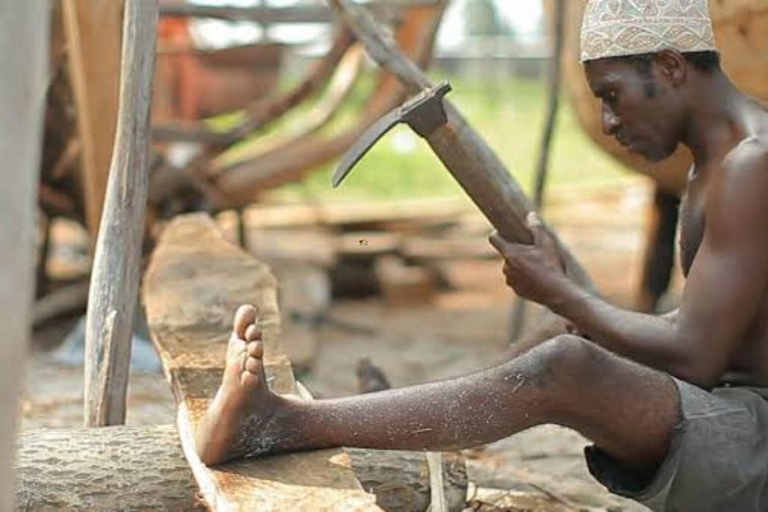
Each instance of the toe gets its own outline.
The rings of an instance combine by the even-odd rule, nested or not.
[[[263,344],[258,341],[253,341],[248,344],[247,348],[247,352],[249,356],[260,360],[263,356]]]
[[[261,339],[261,332],[256,324],[252,323],[246,328],[245,333],[245,341],[253,341]]]
[[[259,359],[252,357],[248,357],[246,364],[246,369],[250,372],[254,374],[259,374],[261,367],[261,362]]]
[[[248,326],[254,324],[256,317],[256,309],[250,305],[241,305],[238,309],[235,315],[233,329],[236,334],[240,339],[244,339]]]
[[[248,372],[242,372],[240,379],[241,385],[245,387],[253,387],[257,386],[258,382],[258,376],[252,373]]]

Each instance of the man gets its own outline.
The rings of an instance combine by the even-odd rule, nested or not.
[[[490,242],[504,255],[507,282],[519,295],[544,305],[573,324],[586,338],[564,335],[518,350],[519,354],[497,367],[457,379],[343,399],[303,402],[271,394],[265,385],[255,310],[246,306],[237,312],[223,383],[199,433],[198,449],[203,461],[211,465],[233,458],[281,451],[341,446],[438,451],[465,448],[494,441],[538,424],[555,423],[576,429],[595,443],[585,452],[591,473],[614,492],[637,500],[656,510],[703,511],[768,511],[768,386],[768,349],[768,225],[765,220],[768,197],[768,114],[738,91],[720,70],[705,0],[590,0],[582,28],[582,61],[593,93],[602,100],[603,128],[629,149],[655,161],[667,157],[680,142],[690,148],[695,158],[682,211],[682,263],[687,280],[681,306],[675,316],[656,317],[621,310],[580,289],[564,274],[555,246],[533,214],[528,220],[536,242],[531,246],[510,244],[493,234]]]

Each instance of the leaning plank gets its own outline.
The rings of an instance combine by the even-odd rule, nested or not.
[[[16,479],[15,491],[18,510],[61,510],[78,511],[153,510],[178,511],[194,510],[197,501],[196,496],[197,489],[192,473],[183,455],[175,426],[129,427],[123,426],[98,429],[36,429],[23,432],[17,440]]]
[[[82,141],[83,185],[86,208],[86,223],[94,239],[97,233],[105,194],[117,120],[120,72],[120,55],[123,8],[123,0],[69,0],[62,3],[67,44],[69,53],[69,70],[74,92],[77,115],[78,132]]]
[[[0,82],[0,160],[3,165],[3,176],[0,188],[0,309],[0,324],[2,328],[2,339],[0,343],[0,421],[0,510],[11,510],[13,497],[12,480],[13,439],[16,423],[21,382],[21,365],[28,340],[34,285],[35,196],[40,160],[46,84],[50,6],[46,0],[36,0],[23,2],[0,1],[0,68],[4,71]]]
[[[194,449],[194,433],[221,380],[227,339],[231,330],[232,315],[239,304],[250,303],[258,307],[265,348],[265,368],[272,391],[283,393],[298,393],[291,366],[280,345],[280,323],[276,293],[276,281],[267,267],[224,241],[213,222],[205,215],[191,215],[174,219],[161,236],[144,280],[144,298],[151,332],[179,406],[178,425],[183,448],[206,501],[215,510],[292,510],[311,509],[354,511],[377,510],[373,496],[363,492],[350,467],[349,458],[341,449],[289,454],[261,459],[240,461],[209,469],[201,463]]]
[[[86,326],[85,393],[85,426],[99,426],[123,424],[125,420],[125,405],[131,347],[132,320],[138,288],[149,176],[149,113],[156,44],[157,3],[151,1],[139,0],[125,0],[125,10],[119,116],[102,220],[97,241],[89,295]]]

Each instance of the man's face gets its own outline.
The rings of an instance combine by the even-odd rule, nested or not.
[[[645,70],[639,69],[637,63],[618,58],[589,61],[584,66],[586,76],[593,93],[602,102],[602,126],[605,134],[613,137],[630,151],[641,155],[651,161],[659,161],[671,155],[675,150],[680,140],[680,135],[675,126],[675,113],[679,107],[670,97],[669,90],[657,71],[656,64],[649,64]]]

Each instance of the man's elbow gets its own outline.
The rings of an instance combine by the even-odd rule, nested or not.
[[[677,367],[673,373],[674,376],[691,384],[707,390],[714,388],[718,383],[722,374],[722,369],[720,365],[707,364],[706,362],[697,361],[693,358],[683,362]]]

